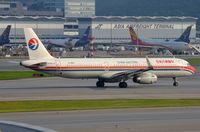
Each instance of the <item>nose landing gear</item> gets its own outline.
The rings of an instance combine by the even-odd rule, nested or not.
[[[100,88],[103,88],[105,85],[106,84],[102,81],[97,81],[96,86]]]
[[[175,87],[177,87],[179,84],[176,79],[176,77],[173,77],[173,82],[174,80],[173,85]]]

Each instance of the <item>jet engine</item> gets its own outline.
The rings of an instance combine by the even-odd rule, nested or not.
[[[140,74],[140,75],[133,78],[133,82],[141,84],[152,84],[157,82],[157,80],[158,80],[156,75],[151,73],[142,73],[144,74]]]

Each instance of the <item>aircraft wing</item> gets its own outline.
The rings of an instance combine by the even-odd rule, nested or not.
[[[136,70],[130,71],[132,70],[128,71],[120,72],[112,75],[110,78],[111,79],[125,79],[126,80],[133,77],[134,76],[136,76],[150,70],[152,70],[152,68],[148,68],[146,69],[142,69],[138,70],[134,71]]]
[[[107,75],[103,75],[102,79],[103,78],[107,77],[105,78],[111,80],[117,80],[115,79],[119,80],[117,79],[122,80],[129,80],[127,79],[134,77],[132,76],[136,76],[150,70],[153,70],[153,67],[150,62],[147,56],[146,59],[148,66],[146,69],[132,70],[124,71],[112,74],[107,73]]]

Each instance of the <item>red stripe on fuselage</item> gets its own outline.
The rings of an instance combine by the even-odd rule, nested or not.
[[[87,69],[94,69],[92,70],[97,69],[123,69],[121,70],[126,69],[146,69],[149,67],[145,66],[46,66],[48,67],[40,68],[43,70],[48,70],[59,69],[63,70],[65,69],[72,70],[76,69],[74,70],[80,69],[78,70],[84,69],[82,70]],[[192,72],[193,73],[197,72],[196,71],[196,69],[192,66],[153,66],[154,69],[179,69],[188,70]],[[30,67],[36,69],[40,69],[39,67]]]

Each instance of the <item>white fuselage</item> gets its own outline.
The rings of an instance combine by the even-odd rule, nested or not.
[[[171,40],[166,41],[160,40],[153,40],[147,39],[149,40],[145,39],[147,40],[143,40],[147,43],[158,45],[162,45],[161,46],[169,48],[171,51],[182,51],[189,50],[190,49],[188,43],[179,41]]]
[[[180,77],[192,75],[195,71],[195,68],[189,65],[187,61],[181,59],[171,58],[147,58],[149,57],[143,58],[74,58],[58,59],[51,56],[37,36],[34,31],[30,28],[25,28],[24,30],[27,46],[29,56],[29,60],[20,62],[21,65],[35,70],[63,77],[70,78],[80,78],[84,79],[91,78],[97,78],[98,80],[96,84],[97,87],[104,87],[104,82],[114,83],[115,82],[119,82],[119,88],[126,88],[128,83],[124,82],[131,78],[135,83],[144,84],[149,84],[156,83],[158,77],[166,77],[173,78],[174,82],[173,85],[178,87],[178,83],[176,81],[176,77]]]
[[[64,77],[69,78],[108,78],[112,76],[114,74],[125,71],[145,69],[148,68],[148,64],[146,60],[146,58],[69,58],[65,59],[61,59],[39,60],[43,62],[48,62],[43,66],[33,67],[29,67],[35,70],[38,70],[47,73],[53,74]],[[147,71],[148,73],[152,73],[156,75],[158,76],[156,77],[164,77],[168,78],[173,77],[180,77],[192,75],[195,71],[195,70],[192,66],[191,67],[187,61],[181,59],[171,58],[150,58],[149,60],[152,66],[153,66],[153,70]]]
[[[76,43],[79,39],[74,39],[70,40],[69,38],[65,39],[54,39],[56,40],[52,39],[44,40],[43,43],[57,47],[69,48],[74,47]]]

